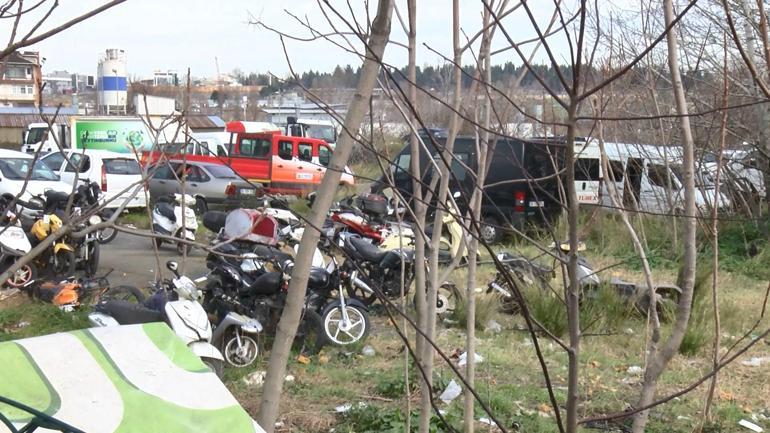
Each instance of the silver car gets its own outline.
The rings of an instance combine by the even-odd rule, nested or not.
[[[162,196],[177,193],[183,193],[183,185],[182,180],[186,180],[184,187],[184,193],[194,196],[196,200],[195,208],[196,214],[201,215],[210,208],[229,209],[241,207],[252,207],[256,204],[260,187],[249,183],[240,177],[229,167],[225,165],[211,162],[185,161],[173,160],[158,166],[152,166],[148,169],[153,172],[149,182],[150,197],[153,201]]]

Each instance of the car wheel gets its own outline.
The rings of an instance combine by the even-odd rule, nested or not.
[[[500,223],[497,218],[489,216],[485,216],[483,220],[480,230],[481,230],[481,237],[483,241],[489,244],[494,244],[498,243],[502,240],[503,236],[503,230]]]

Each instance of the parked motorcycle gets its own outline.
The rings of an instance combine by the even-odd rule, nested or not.
[[[170,236],[189,241],[195,241],[195,232],[198,227],[197,217],[193,208],[195,204],[195,198],[189,195],[175,194],[174,195],[160,198],[156,203],[152,212],[152,221],[153,231],[159,234]],[[181,254],[190,252],[192,246],[183,242],[177,242],[177,251]],[[160,247],[166,240],[159,238],[155,238],[156,247]]]
[[[126,285],[112,286],[107,278],[112,270],[100,277],[90,278],[69,278],[59,282],[47,281],[31,287],[30,295],[36,298],[53,304],[65,311],[70,311],[82,305],[93,305],[106,301],[119,300],[137,304],[145,301],[145,295],[137,287]]]
[[[367,240],[357,235],[351,235],[338,236],[339,245],[347,257],[342,266],[343,272],[349,276],[346,286],[349,297],[361,300],[365,305],[369,305],[378,299],[375,289],[380,291],[384,296],[390,299],[398,299],[402,293],[402,280],[404,285],[403,289],[404,295],[408,292],[414,277],[414,251],[410,249],[404,249],[382,250]]]
[[[27,254],[32,248],[26,233],[20,225],[15,213],[7,210],[0,223],[0,272],[4,272],[20,258]],[[5,282],[4,286],[17,289],[22,288],[37,277],[37,268],[34,263],[29,262],[12,274]],[[0,197],[0,211],[6,209],[8,202]]]
[[[271,250],[254,249],[268,254],[261,256],[253,252],[243,253],[240,259],[213,253],[207,258],[207,265],[211,271],[205,303],[211,312],[221,315],[223,311],[233,310],[257,319],[271,331],[275,330],[286,300],[288,284],[293,267],[293,260],[284,254],[270,255]],[[326,268],[311,267],[305,301],[303,326],[300,330],[301,337],[317,332],[316,349],[327,343],[343,346],[360,341],[368,334],[370,324],[366,306],[356,299],[347,298],[341,284],[337,261],[332,257]],[[237,250],[235,246],[225,243],[222,253],[231,254]]]
[[[108,301],[97,304],[93,313],[89,314],[89,321],[97,327],[147,323],[161,321],[167,323],[182,340],[205,364],[221,378],[223,374],[224,358],[221,352],[212,344],[212,327],[206,312],[198,301],[199,291],[194,282],[189,278],[179,274],[177,262],[169,261],[166,266],[174,275],[173,279],[160,282],[155,293],[145,305],[122,301]]]

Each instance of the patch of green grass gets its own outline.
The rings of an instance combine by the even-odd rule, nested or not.
[[[475,295],[474,309],[475,313],[474,321],[476,329],[483,330],[488,322],[494,318],[500,306],[500,301],[496,295]],[[465,329],[468,319],[469,304],[465,295],[461,294],[457,299],[454,311],[452,312],[451,319],[460,329]]]
[[[142,209],[142,210],[133,211],[120,215],[117,220],[118,224],[128,225],[132,225],[139,229],[149,229],[150,225],[148,216],[146,210]]]
[[[530,288],[524,291],[526,301],[532,317],[542,326],[556,337],[560,337],[565,335],[568,329],[567,318],[567,311],[563,300],[552,293]]]
[[[87,317],[88,312],[84,309],[80,309],[73,312],[64,312],[54,305],[37,302],[30,302],[11,309],[0,310],[0,341],[5,341],[42,335],[86,328],[90,327]]]

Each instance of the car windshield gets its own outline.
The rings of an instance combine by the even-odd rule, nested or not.
[[[5,178],[12,180],[25,180],[30,170],[33,160],[32,158],[6,158],[0,160],[0,170]],[[55,181],[59,181],[59,176],[52,171],[46,164],[41,161],[37,161],[32,169],[30,180]]]
[[[234,171],[230,168],[226,166],[222,165],[209,165],[205,168],[210,174],[216,178],[227,178],[234,179],[238,177]]]
[[[317,139],[321,139],[329,143],[334,143],[336,140],[335,134],[335,130],[333,126],[325,125],[308,125],[306,130],[307,136],[313,138]]]
[[[41,142],[43,138],[45,133],[47,132],[48,128],[44,127],[40,127],[36,128],[29,129],[26,139],[26,144],[33,144]]]

